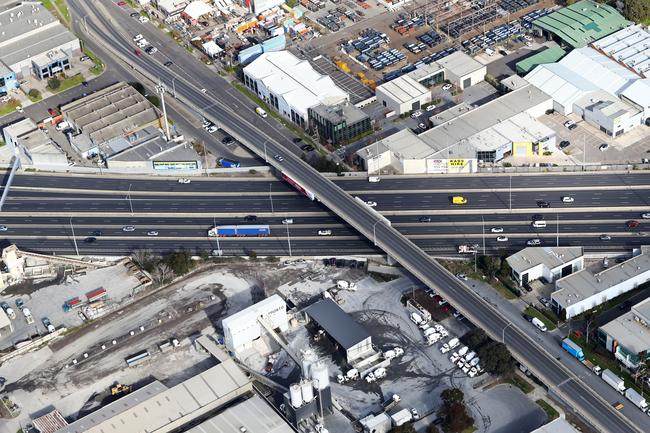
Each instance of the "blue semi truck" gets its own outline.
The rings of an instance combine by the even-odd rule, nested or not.
[[[221,167],[228,168],[238,168],[240,167],[240,163],[239,161],[231,160],[224,158],[220,158],[219,157],[218,162]]]
[[[270,235],[270,227],[267,225],[229,225],[227,226],[216,226],[209,229],[208,234],[209,237],[262,237]]]
[[[585,358],[582,348],[568,338],[565,338],[562,342],[562,348],[574,357],[582,362],[586,359]]]

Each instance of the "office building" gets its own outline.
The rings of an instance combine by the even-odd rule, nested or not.
[[[2,131],[4,140],[7,145],[5,149],[0,150],[2,152],[9,152],[18,156],[22,167],[27,168],[54,168],[67,167],[68,163],[67,156],[49,137],[46,132],[38,128],[36,124],[29,118],[24,118],[19,121],[4,127]]]
[[[650,298],[642,301],[633,306],[630,311],[622,315],[599,328],[598,333],[598,337],[602,344],[622,363],[627,367],[631,369],[636,369],[650,357]]]
[[[542,279],[547,283],[551,283],[561,278],[583,269],[584,267],[584,253],[582,247],[528,247],[506,258],[506,260],[511,269],[511,277],[516,281],[519,286],[524,286],[535,280]]]
[[[321,104],[314,107],[309,108],[309,117],[311,128],[317,132],[321,142],[325,143],[329,143],[335,146],[343,145],[353,141],[356,138],[372,130],[370,118],[366,113],[349,102],[344,102],[330,106]]]

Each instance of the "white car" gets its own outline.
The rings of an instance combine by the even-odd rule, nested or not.
[[[287,218],[282,220],[282,224],[286,224],[285,225],[289,224],[293,224],[293,219]]]
[[[24,111],[22,107],[22,106],[19,105],[15,107],[15,111],[17,111],[19,113],[24,113]]]
[[[427,112],[428,111],[433,111],[436,107],[436,105],[435,104],[431,104],[429,105],[425,108]]]
[[[442,85],[442,90],[444,91],[448,91],[452,89],[453,85],[448,83],[443,86]]]
[[[218,128],[216,125],[211,125],[206,128],[206,131],[209,133],[213,133],[217,132]]]
[[[562,197],[562,202],[565,203],[572,203],[574,202],[574,198],[570,196],[566,196]]]
[[[149,45],[148,41],[146,39],[142,38],[137,41],[137,46],[140,48],[144,48],[148,45]]]
[[[2,231],[3,232],[8,230],[8,227],[4,225],[1,225],[0,227],[0,231]]]
[[[133,41],[136,42],[137,42],[142,39],[143,39],[143,35],[141,34],[137,34],[137,35],[133,37]]]
[[[563,125],[568,129],[574,129],[577,127],[576,123],[572,120],[567,120]]]
[[[131,232],[135,231],[135,227],[133,226],[126,226],[122,228],[122,231],[125,232]]]
[[[179,180],[178,178],[178,183],[183,184],[187,184],[191,183],[191,180],[187,178],[180,178]]]
[[[414,420],[418,420],[419,418],[419,414],[416,408],[411,408],[410,412],[411,412],[412,417]]]
[[[506,236],[498,236],[496,239],[497,242],[506,242],[508,241],[508,237]]]
[[[449,357],[450,361],[454,364],[460,359],[460,355],[456,352],[455,352]]]
[[[148,233],[147,231],[147,236],[158,236],[158,231],[149,231]]]
[[[149,22],[149,18],[145,16],[141,16],[140,15],[139,20],[141,23],[145,23]]]
[[[493,227],[492,229],[491,227],[491,232],[494,233],[503,233],[504,231],[505,230],[501,227]]]
[[[317,232],[319,236],[330,236],[332,234],[331,230],[320,230]]]
[[[641,218],[646,219],[650,219],[650,213],[643,213],[642,215],[641,213]]]
[[[422,114],[422,112],[418,110],[411,114],[411,117],[415,119],[416,118],[420,117]]]
[[[377,202],[371,201],[367,201],[366,204],[370,207],[375,207],[377,206]]]

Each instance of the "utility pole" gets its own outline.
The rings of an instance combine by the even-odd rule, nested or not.
[[[287,234],[288,246],[289,252],[289,256],[292,257],[291,241],[290,237],[289,226],[290,224],[287,223],[286,226]]]
[[[129,203],[130,207],[131,215],[132,217],[134,213],[133,210],[132,202],[131,200],[130,193],[132,185],[130,184],[129,183],[129,187],[127,195],[127,199]]]
[[[159,81],[159,83],[156,87],[156,92],[160,94],[162,107],[163,111],[164,120],[166,133],[166,140],[170,142],[171,136],[170,138],[169,123],[167,118],[166,109],[164,95],[166,91],[165,87]]]
[[[75,234],[74,229],[72,222],[72,217],[70,217],[70,223],[73,240],[74,245],[77,257],[78,256],[80,255],[79,252]]]
[[[559,214],[556,214],[556,247],[559,247]]]
[[[271,213],[274,214],[274,209],[272,197],[272,183],[269,183],[269,196],[271,209]]]
[[[483,251],[483,255],[486,255],[485,236],[484,218],[483,214],[481,217],[482,221],[482,235]]]
[[[223,254],[222,250],[221,250],[219,242],[219,238],[218,234],[216,230],[216,217],[213,217],[213,226],[215,229],[217,248],[217,254],[218,256],[222,256]]]

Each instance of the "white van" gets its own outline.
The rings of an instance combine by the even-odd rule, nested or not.
[[[546,228],[547,225],[545,221],[541,220],[537,220],[532,222],[532,227],[535,228]]]
[[[485,53],[489,56],[493,56],[495,53],[496,52],[492,49],[488,47],[488,48],[485,49]]]
[[[379,180],[381,179],[377,176],[370,176],[368,179],[369,182],[374,183],[381,181]]]
[[[256,107],[255,110],[257,114],[263,118],[266,118],[267,116],[267,114],[265,110],[264,110],[260,107]]]
[[[548,331],[547,330],[547,328],[542,321],[535,317],[533,317],[531,323],[535,326],[541,331],[544,332]]]

